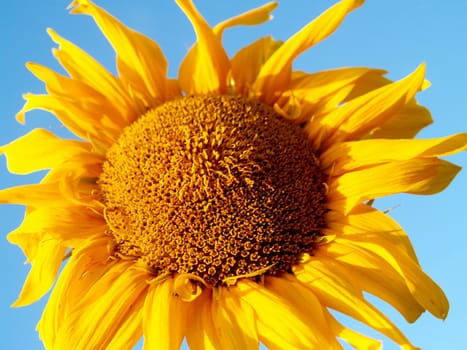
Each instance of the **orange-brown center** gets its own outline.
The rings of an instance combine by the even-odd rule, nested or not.
[[[106,210],[106,217],[110,232],[115,239],[117,255],[139,260],[152,269],[156,275],[183,273],[191,273],[203,279],[207,285],[216,286],[232,278],[288,272],[304,253],[312,251],[325,226],[326,200],[325,179],[305,133],[299,126],[284,119],[270,107],[257,101],[235,96],[186,97],[166,103],[148,112],[124,130],[117,143],[109,150],[99,183]]]

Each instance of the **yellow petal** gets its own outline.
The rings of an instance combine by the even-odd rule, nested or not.
[[[43,129],[34,129],[29,133],[4,146],[0,147],[0,153],[6,154],[8,170],[13,173],[22,174],[26,174],[41,170],[53,168],[70,158],[78,154],[85,153],[89,153],[90,145],[86,143],[78,141],[62,139]]]
[[[151,285],[145,300],[143,316],[143,326],[145,339],[144,342],[144,350],[156,350],[160,349],[175,350],[179,350],[186,332],[187,324],[190,317],[188,310],[189,303],[184,302],[173,293],[174,287],[173,279],[168,279],[158,284]]]
[[[403,252],[394,248],[390,251],[384,246],[384,242],[380,242],[376,239],[371,242],[339,239],[343,243],[353,248],[357,247],[377,255],[383,259],[403,277],[409,289],[414,297],[420,305],[431,313],[436,317],[445,319],[449,309],[449,304],[447,299],[440,287],[427,276],[415,262]]]
[[[240,94],[247,95],[257,76],[261,68],[265,62],[282,43],[274,40],[270,37],[264,37],[244,47],[237,52],[232,59],[231,64],[231,73],[235,86],[235,91]]]
[[[359,240],[366,240],[371,241],[375,236],[384,241],[387,246],[395,246],[403,250],[417,263],[417,258],[407,235],[397,222],[387,215],[376,209],[364,204],[360,204],[346,215],[340,212],[332,211],[327,214],[328,225],[325,231],[329,234]]]
[[[42,240],[39,243],[39,248],[37,253],[31,261],[31,269],[25,282],[22,290],[18,298],[12,306],[26,306],[40,299],[52,286],[55,280],[59,268],[63,260],[67,248],[62,246],[60,241],[56,240],[49,236],[44,236]]]
[[[413,98],[402,110],[391,117],[376,129],[371,131],[371,137],[376,138],[412,138],[423,128],[432,123],[432,119],[429,110],[421,106]],[[346,102],[372,91],[392,83],[392,81],[382,76],[385,71],[373,69],[367,74],[365,74],[353,84],[351,89],[347,92],[336,91],[331,95],[329,102],[326,102],[326,106],[313,116],[313,119],[318,120],[324,115],[330,111],[330,109],[336,107],[339,103]],[[300,80],[313,82],[310,77],[323,73],[327,74],[329,71],[312,74],[298,74],[297,79],[300,84]],[[309,116],[310,113],[306,114],[309,107],[302,106],[303,114]],[[334,71],[344,71],[348,68],[342,68]],[[342,95],[346,95],[344,100],[340,101]],[[310,99],[310,94],[305,96]],[[311,98],[312,102],[316,99]],[[351,71],[356,68],[350,68]]]
[[[410,102],[418,91],[422,88],[424,80],[425,66],[421,65],[410,75],[403,79],[370,92],[362,96],[358,97],[335,109],[319,120],[317,125],[311,124],[308,130],[311,140],[324,133],[324,138],[323,149],[340,141],[354,140],[362,138],[373,130],[381,126],[395,114],[403,110],[404,106]]]
[[[233,286],[228,288],[221,288],[218,298],[214,298],[213,303],[213,318],[217,331],[222,349],[233,349],[256,350],[259,346],[259,341],[254,312],[250,305],[249,305],[242,300],[242,294],[238,292],[237,287]]]
[[[213,32],[219,37],[222,38],[223,33],[225,29],[241,25],[255,25],[260,24],[267,21],[271,19],[272,17],[270,13],[278,6],[278,2],[270,2],[259,7],[241,14],[237,16],[233,17],[218,24],[213,28]]]
[[[42,184],[24,185],[0,190],[0,203],[22,204],[34,207],[39,207],[45,204],[54,205],[59,205],[60,202],[65,202],[65,200],[59,191],[57,184],[51,183],[47,184]]]
[[[302,116],[298,118],[301,120],[308,119],[313,116],[314,120],[318,117],[314,114],[322,114],[339,105],[348,100],[349,96],[357,89],[361,89],[362,85],[366,86],[367,82],[381,77],[386,71],[376,69],[364,68],[356,67],[358,68],[344,68],[329,70],[311,74],[307,74],[300,72],[294,72],[290,84],[290,90],[285,92],[277,104],[282,105],[288,96],[292,96],[300,101]]]
[[[392,83],[392,81],[382,76],[385,71],[374,69],[367,73],[353,83],[350,90],[347,86],[343,91],[338,90],[329,96],[329,101],[325,100],[325,106],[321,107],[322,102],[318,106],[314,107],[315,101],[321,99],[321,93],[311,94],[306,95],[306,90],[302,86],[304,97],[308,101],[312,101],[311,106],[306,103],[302,107],[303,118],[312,114],[314,120],[318,120],[331,110],[343,102],[346,102],[372,91]],[[432,119],[429,110],[421,106],[413,98],[402,110],[391,117],[376,129],[371,131],[371,138],[412,138],[423,128],[432,123]],[[337,72],[341,71],[345,72],[348,68],[344,68],[312,74],[307,74],[299,72],[295,72],[295,77],[292,78],[291,85],[296,81],[300,87],[301,81],[308,82],[313,86],[314,82],[311,76],[322,77],[321,73],[327,75],[328,72]],[[291,93],[295,92],[291,87]],[[360,68],[349,68],[351,70]],[[335,79],[339,80],[338,75]],[[317,112],[316,107],[320,108]],[[341,100],[344,95],[345,99]]]
[[[408,160],[397,161],[347,173],[332,179],[329,184],[329,208],[348,213],[358,204],[364,201],[389,195],[399,193],[424,194],[433,194],[441,191],[446,188],[461,168],[448,162],[435,158],[420,158]]]
[[[341,276],[333,271],[332,267],[328,267],[323,261],[316,260],[298,267],[294,271],[298,279],[304,283],[312,292],[316,294],[322,304],[335,310],[343,313],[371,327],[390,338],[403,347],[413,350],[413,346],[394,324],[376,308],[365,300],[362,293],[351,285],[348,281],[348,276]]]
[[[75,135],[83,139],[97,140],[101,144],[108,146],[114,143],[122,131],[120,126],[112,121],[110,116],[106,112],[101,110],[102,106],[91,103],[88,101],[83,101],[71,100],[67,97],[51,95],[36,95],[28,93],[23,95],[26,102],[20,111],[16,115],[17,120],[23,124],[25,120],[25,113],[35,109],[39,109],[47,111],[53,114]]]
[[[29,207],[36,208],[44,206],[64,206],[79,205],[96,210],[100,210],[102,206],[96,195],[96,181],[102,170],[101,164],[105,160],[91,153],[88,154],[84,153],[84,160],[78,152],[78,156],[72,156],[58,167],[51,170],[45,175],[39,184],[25,185],[0,190],[0,203],[24,204]]]
[[[138,299],[136,304],[132,305],[135,311],[129,313],[126,318],[121,324],[119,328],[113,336],[110,342],[105,349],[108,350],[112,350],[133,349],[138,341],[143,335],[142,321],[143,305],[144,298],[142,297]]]
[[[112,268],[93,285],[84,298],[78,303],[60,326],[55,343],[55,349],[68,348],[82,349],[86,348],[97,349],[105,349],[111,342],[113,337],[122,332],[134,332],[133,329],[122,328],[131,315],[138,312],[142,307],[148,286],[146,282],[149,276],[144,270],[134,268],[129,264],[121,262]],[[140,338],[132,339],[131,348]],[[138,322],[141,323],[141,317]]]
[[[72,251],[72,255],[60,275],[57,282],[52,291],[37,328],[46,348],[54,348],[55,339],[58,331],[73,310],[98,280],[116,265],[117,261],[109,259],[112,249],[110,237],[105,236],[89,240],[86,244],[79,248]]]
[[[269,349],[288,349],[292,348],[309,349],[317,348],[336,349],[340,348],[325,324],[323,312],[328,312],[323,309],[316,297],[309,292],[304,299],[304,287],[295,282],[281,278],[268,277],[263,286],[251,281],[245,280],[237,283],[238,293],[242,293],[242,298],[254,309],[257,319],[257,326],[260,339]]]
[[[21,225],[7,236],[9,242],[21,246],[29,259],[33,259],[35,255],[30,255],[26,248],[29,246],[30,235],[34,237],[36,233],[46,232],[55,239],[62,241],[63,245],[70,247],[75,246],[77,242],[82,242],[89,238],[99,234],[103,234],[108,229],[104,219],[91,211],[79,206],[68,206],[60,207],[46,206],[33,210],[27,211],[24,219]]]
[[[397,139],[404,138],[413,138],[421,130],[433,122],[430,111],[426,108],[419,105],[413,100],[408,104],[399,112],[389,119],[382,125],[371,132],[371,138],[393,138]]]
[[[339,337],[352,346],[356,349],[375,350],[382,349],[382,343],[379,341],[365,336],[349,328],[345,327],[341,324],[332,316],[328,318],[328,322],[333,330]]]
[[[45,83],[47,92],[50,94],[67,96],[70,98],[77,98],[82,96],[84,99],[99,100],[102,102],[106,102],[106,97],[101,92],[86,84],[85,82],[62,75],[45,66],[32,62],[27,62],[26,65],[27,69],[39,79]]]
[[[137,109],[129,94],[124,88],[120,80],[115,77],[93,58],[84,51],[69,41],[63,38],[50,28],[47,31],[53,41],[59,45],[58,49],[54,49],[52,53],[73,79],[66,79],[46,68],[39,65],[29,64],[28,67],[38,78],[46,82],[49,92],[62,94],[76,100],[82,99],[87,95],[92,96],[97,94],[102,103],[108,101],[107,106],[113,106],[118,112],[117,116],[121,117],[121,122],[128,124],[136,118],[139,114]]]
[[[117,55],[117,66],[119,74],[128,92],[136,98],[141,99],[143,108],[153,107],[178,95],[178,91],[174,91],[169,88],[174,86],[167,83],[167,62],[162,52],[159,47],[154,41],[143,35],[130,29],[108,13],[88,0],[74,0],[70,6],[72,13],[86,14],[92,16],[114,49]]]
[[[182,88],[188,95],[198,94],[221,93],[225,93],[227,88],[227,75],[230,69],[230,62],[222,46],[220,38],[216,35],[194,6],[191,0],[176,0],[176,2],[192,23],[194,29],[197,37],[196,45],[185,58],[180,67],[179,74],[179,81]]]
[[[212,295],[212,289],[205,289],[201,295],[194,301],[190,303],[191,310],[188,323],[186,338],[188,347],[193,350],[213,350],[222,349],[218,336],[212,315],[213,300]]]
[[[323,167],[332,166],[332,172],[333,176],[339,175],[345,172],[378,164],[394,161],[407,160],[415,158],[419,158],[443,156],[454,154],[467,149],[467,133],[463,133],[445,137],[421,140],[405,139],[375,139],[363,140],[339,143],[332,146],[328,149],[320,156],[320,160]]]
[[[118,106],[117,102],[111,101],[104,95],[81,81],[63,76],[46,67],[33,63],[27,63],[27,68],[39,79],[45,82],[47,91],[51,97],[57,101],[67,101],[75,104],[75,109],[80,110],[80,114],[75,116],[78,120],[71,123],[76,124],[83,123],[79,119],[80,115],[86,115],[85,120],[92,118],[91,120],[95,125],[83,127],[91,137],[92,131],[99,129],[108,128],[118,134],[125,126],[129,124],[129,120],[134,120],[135,114],[128,108]],[[25,107],[18,115],[19,122],[24,122],[24,117]],[[99,139],[101,134],[105,133],[105,131],[92,135],[92,136]],[[46,109],[46,106],[38,106],[27,109],[39,108]],[[25,97],[34,96],[26,93]],[[106,116],[112,116],[112,118],[104,117]],[[64,122],[68,122],[65,118]],[[132,114],[129,117],[128,113]]]
[[[283,44],[265,63],[259,72],[258,77],[252,89],[260,96],[261,100],[273,106],[276,99],[281,95],[282,91],[287,90],[290,82],[292,63],[296,57],[309,48],[327,37],[334,32],[344,19],[347,14],[362,4],[364,0],[344,0],[330,8],[313,21],[307,25]]]
[[[414,322],[421,314],[425,310],[415,299],[409,290],[402,276],[380,257],[376,255],[344,245],[339,241],[334,241],[330,244],[321,246],[315,253],[314,257],[330,267],[335,274],[342,276],[352,276],[352,279],[347,279],[357,290],[367,292],[387,302],[399,311],[405,318],[409,322]]]

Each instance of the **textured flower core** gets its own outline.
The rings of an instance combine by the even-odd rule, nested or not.
[[[293,264],[297,263],[303,253],[311,252],[325,225],[326,201],[325,178],[303,130],[279,115],[270,107],[259,102],[236,96],[199,96],[183,98],[168,102],[148,112],[124,130],[118,141],[109,150],[99,182],[106,209],[106,218],[115,241],[117,255],[137,259],[153,269],[156,275],[175,273],[191,273],[203,279],[207,285],[216,286],[232,278],[290,271]]]

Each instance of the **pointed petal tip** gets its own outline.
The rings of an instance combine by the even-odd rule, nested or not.
[[[33,66],[37,65],[37,63],[29,61],[28,60],[25,64],[25,66],[27,69],[31,71],[31,67],[35,67]]]
[[[73,0],[67,7],[66,9],[72,14],[80,13],[82,12],[79,12],[78,8],[82,6],[86,7],[93,4],[92,3],[90,0]]]
[[[16,121],[21,124],[24,125],[25,125],[25,114],[22,110],[16,114],[15,117]]]
[[[58,44],[60,44],[61,38],[56,31],[52,28],[48,27],[46,30],[47,35],[48,34],[52,41]]]
[[[74,0],[65,8],[70,11],[75,7],[79,5],[78,1],[76,0]]]

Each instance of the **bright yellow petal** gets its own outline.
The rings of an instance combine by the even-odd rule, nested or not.
[[[92,154],[85,154],[85,160],[80,157],[72,157],[58,167],[49,171],[41,181],[40,184],[24,185],[0,190],[0,203],[23,204],[29,207],[36,208],[44,206],[66,206],[77,205],[99,211],[103,206],[96,194],[96,181],[102,170],[101,165],[104,159],[97,158]]]
[[[118,261],[109,259],[112,252],[112,247],[110,238],[106,236],[88,240],[87,243],[78,249],[72,251],[72,255],[70,259],[66,264],[58,279],[57,283],[54,287],[45,308],[41,319],[37,327],[41,338],[46,348],[54,348],[55,339],[58,331],[75,307],[84,297],[98,280],[116,265]]]
[[[407,235],[397,222],[384,213],[368,205],[360,204],[349,213],[345,215],[339,212],[331,211],[327,214],[328,225],[324,232],[337,236],[344,236],[348,238],[359,240],[359,239],[372,241],[374,236],[378,236],[379,239],[385,241],[385,246],[393,245],[403,250],[417,263],[417,258]]]
[[[96,235],[103,234],[108,228],[103,218],[91,211],[79,206],[60,207],[44,206],[27,212],[21,225],[7,236],[9,242],[21,246],[29,259],[33,259],[34,255],[30,256],[25,248],[24,250],[24,245],[28,246],[29,242],[30,236],[39,233],[46,232],[55,239],[62,241],[65,246],[71,247],[75,246],[77,242],[81,242]]]
[[[417,158],[444,156],[454,154],[467,149],[467,133],[463,133],[445,137],[421,140],[405,139],[373,139],[347,142],[335,144],[328,149],[320,156],[320,160],[323,167],[327,167],[332,165],[332,173],[334,177],[342,173],[378,164],[395,161],[407,160]]]
[[[376,129],[371,131],[371,137],[376,138],[412,138],[422,129],[433,122],[429,110],[421,106],[413,98],[402,110],[391,117]],[[336,107],[339,103],[346,102],[372,91],[392,83],[392,81],[382,76],[383,70],[372,69],[368,74],[365,74],[353,84],[352,89],[347,92],[335,91],[335,95],[331,95],[329,102],[326,102],[326,107],[319,110],[318,114],[313,116],[313,119],[318,120],[330,110],[327,109]],[[299,83],[301,79],[313,83],[310,77],[316,75],[320,76],[321,72],[313,74],[298,74],[297,78]],[[303,114],[308,116],[312,113],[307,113],[309,107],[302,106]],[[340,100],[346,93],[345,99],[341,101]],[[348,70],[344,68],[335,71]],[[329,70],[322,73],[328,74]],[[310,98],[310,94],[305,97]],[[310,99],[314,101],[314,97]]]
[[[98,94],[101,103],[108,102],[106,107],[113,106],[117,111],[116,116],[112,112],[113,118],[120,117],[121,123],[128,124],[136,118],[139,114],[135,104],[131,97],[124,88],[120,80],[114,76],[104,67],[84,51],[69,41],[63,38],[51,29],[47,30],[52,40],[60,46],[52,51],[55,57],[65,69],[73,79],[67,80],[50,70],[39,65],[29,63],[28,67],[36,76],[47,84],[48,91],[55,94],[60,93],[78,101],[85,98],[86,95],[91,96]]]
[[[290,90],[284,92],[282,96],[276,103],[282,108],[287,101],[292,96],[298,100],[301,106],[301,115],[298,119],[302,121],[307,119],[318,117],[314,114],[321,114],[325,113],[346,101],[350,95],[352,95],[354,90],[359,89],[362,85],[366,85],[368,81],[372,81],[386,73],[384,70],[356,67],[358,68],[344,68],[329,70],[311,74],[307,74],[300,72],[294,72],[290,84]]]
[[[212,290],[206,288],[199,297],[190,303],[191,310],[188,321],[189,321],[186,337],[187,343],[190,349],[195,350],[214,350],[221,349],[220,343],[212,315],[213,301]]]
[[[236,92],[247,96],[250,89],[257,77],[258,73],[265,62],[282,43],[274,40],[270,37],[264,37],[244,47],[237,52],[232,59],[231,64],[231,75],[234,82]]]
[[[272,17],[270,13],[278,6],[278,2],[270,2],[259,7],[236,16],[222,22],[213,27],[213,31],[218,37],[222,38],[223,33],[225,29],[241,25],[255,25],[260,24],[267,21],[271,19]]]
[[[449,308],[448,300],[439,286],[435,284],[408,255],[397,249],[392,248],[390,252],[384,245],[384,242],[380,242],[375,238],[372,242],[339,239],[340,242],[350,247],[358,249],[363,249],[368,253],[374,254],[382,258],[402,276],[406,282],[407,286],[419,304],[431,313],[436,317],[444,319],[447,315]]]
[[[414,322],[421,314],[425,309],[420,306],[409,290],[403,277],[396,271],[385,261],[380,257],[374,254],[363,252],[341,244],[339,241],[334,241],[330,244],[321,246],[315,253],[315,258],[320,260],[331,268],[333,272],[345,278],[345,276],[352,276],[352,279],[346,279],[358,290],[370,293],[387,302],[399,311],[405,318],[409,322]]]
[[[345,327],[337,321],[334,317],[330,316],[328,320],[329,324],[333,330],[339,337],[352,346],[356,349],[369,350],[377,350],[382,349],[382,343],[379,341],[365,336],[349,328]]]
[[[34,207],[39,207],[46,204],[53,205],[58,205],[66,201],[61,194],[56,183],[51,183],[47,184],[42,184],[24,185],[0,190],[0,203],[22,204]]]
[[[371,138],[393,138],[397,139],[404,138],[413,138],[424,128],[433,122],[430,111],[426,108],[419,105],[414,100],[406,105],[403,109],[388,120],[382,125],[371,133]]]
[[[376,308],[365,300],[362,293],[351,285],[347,280],[351,278],[337,274],[323,262],[318,260],[312,261],[297,267],[294,271],[298,279],[312,291],[319,299],[322,304],[335,310],[343,313],[373,328],[393,340],[404,348],[409,349],[414,349],[414,347],[395,325]]]
[[[344,141],[360,139],[375,129],[381,126],[395,114],[403,110],[404,106],[412,100],[414,96],[422,87],[424,82],[425,66],[421,65],[412,74],[397,82],[387,85],[356,98],[337,108],[320,119],[315,126],[312,122],[308,129],[309,135],[311,139],[323,139],[322,149],[325,149],[335,143]]]
[[[250,305],[249,305],[242,300],[242,294],[238,292],[237,287],[233,286],[232,287],[220,289],[219,294],[213,301],[213,316],[222,349],[233,349],[256,350],[259,346],[259,341],[254,312]]]
[[[441,191],[446,188],[461,168],[448,162],[435,158],[420,158],[401,161],[396,161],[389,163],[343,174],[332,179],[329,183],[329,208],[348,213],[358,204],[364,201],[389,195],[399,193],[424,194],[433,194]]]
[[[70,158],[81,153],[89,153],[90,145],[83,142],[71,140],[66,140],[59,138],[48,131],[43,129],[34,129],[29,133],[4,146],[0,147],[0,153],[6,154],[8,170],[13,173],[22,174],[26,174],[41,170],[53,168]]]
[[[186,332],[187,324],[191,316],[188,311],[189,303],[184,302],[173,293],[174,287],[172,278],[158,284],[151,285],[145,300],[143,316],[143,326],[145,338],[144,343],[144,350],[157,350],[161,349],[174,350],[179,350]]]
[[[138,312],[142,307],[148,286],[146,282],[149,277],[146,271],[132,267],[133,263],[121,262],[111,269],[94,284],[83,299],[76,305],[70,314],[60,326],[54,346],[58,349],[70,348],[81,349],[87,348],[94,349],[105,349],[111,342],[113,337],[120,332],[134,332],[134,329],[121,329],[127,319],[133,314]],[[140,338],[132,339],[131,348]],[[141,327],[141,317],[138,325]]]
[[[44,236],[44,237],[39,243],[39,248],[36,255],[31,261],[31,269],[27,277],[22,290],[18,298],[12,306],[26,306],[36,301],[46,294],[52,286],[54,282],[60,266],[64,258],[64,256],[67,248],[62,246],[60,241],[56,240],[51,237]]]
[[[28,93],[23,95],[26,102],[20,111],[16,115],[17,120],[23,124],[25,120],[25,113],[35,109],[45,110],[55,115],[59,120],[63,124],[74,134],[82,139],[93,140],[97,140],[99,144],[105,145],[107,147],[114,143],[122,131],[120,126],[114,123],[109,115],[100,113],[101,106],[83,101],[71,100],[66,97],[51,95],[36,95]]]
[[[94,88],[81,81],[61,75],[46,67],[33,63],[27,63],[27,68],[39,79],[43,81],[46,85],[47,92],[57,101],[74,101],[77,109],[80,109],[81,113],[75,116],[78,120],[73,123],[80,123],[79,117],[85,120],[91,119],[95,125],[84,127],[89,134],[87,136],[99,139],[106,132],[101,130],[97,133],[91,134],[99,129],[108,128],[118,135],[120,131],[132,121],[137,115],[135,111],[130,107],[126,105],[119,105],[119,101],[112,97],[110,92],[106,89],[111,89],[104,84],[100,87],[100,91],[95,90]],[[19,118],[22,122],[24,117],[20,113]],[[42,108],[39,105],[35,108]],[[113,98],[109,100],[108,96]],[[105,116],[112,116],[111,118]]]
[[[308,294],[304,295],[304,287],[295,282],[281,278],[266,277],[265,286],[246,280],[237,283],[238,293],[242,293],[242,298],[254,309],[257,319],[257,326],[260,339],[269,349],[284,349],[297,348],[302,349],[324,348],[329,349],[340,348],[334,337],[327,328],[324,319],[323,312],[327,312],[319,303],[315,296]]]
[[[323,345],[328,349],[340,349],[341,347],[335,339],[335,335],[330,328],[327,322],[329,313],[325,306],[316,294],[312,292],[302,283],[298,280],[294,274],[284,274],[278,277],[268,277],[264,284],[284,300],[288,300],[292,308],[296,310],[297,315],[301,315],[308,325],[313,328],[313,332],[319,344]]]
[[[134,311],[128,313],[126,317],[120,325],[119,328],[113,336],[109,344],[104,348],[107,350],[112,350],[133,349],[138,341],[143,335],[142,319],[144,300],[144,295],[138,299],[136,303],[131,306]]]
[[[225,93],[227,89],[227,76],[230,69],[230,62],[225,52],[220,39],[213,31],[202,17],[194,6],[191,0],[176,0],[176,2],[190,20],[197,36],[197,40],[196,45],[185,58],[180,67],[179,74],[179,81],[182,88],[188,95],[198,94],[221,93]]]
[[[173,91],[173,84],[168,84],[167,77],[167,62],[162,52],[159,47],[154,41],[143,35],[130,29],[108,13],[88,0],[74,0],[70,6],[72,13],[86,14],[92,16],[113,47],[117,55],[117,66],[119,74],[129,94],[133,96],[135,104],[139,98],[139,109],[153,107],[158,104],[179,95],[178,91]]]
[[[264,64],[259,73],[253,89],[261,100],[271,105],[276,101],[283,91],[288,89],[291,77],[291,73],[292,63],[296,57],[309,48],[327,37],[334,32],[344,19],[348,13],[362,4],[364,0],[344,0],[330,8],[313,21],[307,25],[297,33],[286,41]]]

